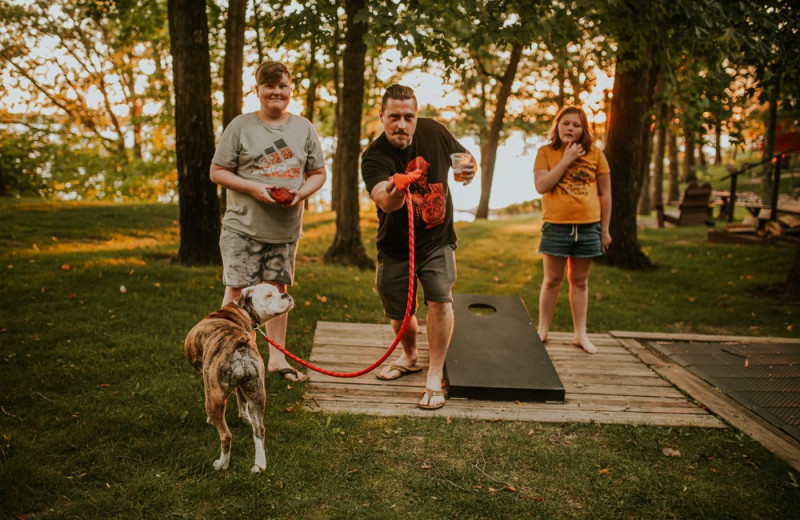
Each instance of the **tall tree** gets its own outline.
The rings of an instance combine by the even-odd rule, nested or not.
[[[653,267],[652,261],[642,252],[637,234],[636,209],[639,196],[642,155],[642,124],[648,109],[646,101],[649,97],[647,90],[650,84],[648,76],[650,69],[639,60],[629,51],[623,51],[617,58],[617,62],[610,116],[611,122],[605,151],[612,174],[612,212],[610,230],[613,241],[602,260],[605,264],[631,269],[648,269]]]
[[[243,101],[243,85],[242,80],[244,60],[244,37],[245,33],[247,0],[229,0],[225,34],[225,54],[223,70],[223,126],[227,127],[228,123],[241,113]]]
[[[225,128],[237,116],[241,114],[243,102],[243,83],[242,79],[244,62],[244,39],[246,23],[246,14],[247,0],[230,0],[226,19],[225,38],[225,49],[223,71],[223,100],[222,123]],[[226,197],[227,191],[223,189],[220,193],[220,212],[224,214],[226,207]]]
[[[204,3],[191,0],[168,0],[168,14],[175,96],[176,147],[179,195],[180,241],[178,258],[181,263],[191,265],[220,264],[221,260],[218,243],[220,230],[219,205],[216,186],[208,177],[214,149],[214,136],[212,118],[211,83],[207,17]]]
[[[522,44],[518,41],[512,41],[511,46],[511,52],[503,75],[499,79],[500,88],[498,92],[494,110],[485,140],[482,140],[481,149],[481,193],[475,217],[477,219],[487,219],[489,212],[489,204],[497,154],[501,131],[505,123],[506,109],[507,103],[511,93],[512,85],[517,73],[517,69],[522,55]]]
[[[364,91],[365,60],[367,49],[365,38],[368,30],[366,0],[347,0],[345,5],[346,17],[346,31],[344,36],[343,69],[347,72],[342,88],[342,114],[346,115],[338,124],[336,155],[334,162],[337,171],[333,172],[334,182],[338,183],[338,191],[339,201],[336,213],[336,232],[333,243],[323,257],[326,262],[357,266],[361,268],[371,268],[375,264],[366,254],[361,238],[359,214],[359,171],[360,137]]]

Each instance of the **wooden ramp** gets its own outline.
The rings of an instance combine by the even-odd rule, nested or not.
[[[565,403],[535,403],[449,399],[445,407],[434,411],[417,409],[416,405],[425,386],[424,373],[413,374],[394,381],[380,381],[375,376],[377,370],[355,378],[336,378],[311,371],[304,398],[305,406],[314,411],[355,413],[382,416],[443,416],[489,420],[509,420],[547,422],[587,422],[668,426],[725,427],[721,421],[695,404],[625,347],[621,341],[609,335],[590,335],[600,351],[593,357],[570,344],[571,334],[552,332],[545,347],[566,390]],[[327,369],[342,372],[353,372],[370,365],[381,356],[395,339],[390,325],[329,322],[318,322],[310,358],[310,362]],[[420,363],[427,367],[428,351],[425,327],[421,327],[418,343]],[[397,350],[385,364],[397,358]]]

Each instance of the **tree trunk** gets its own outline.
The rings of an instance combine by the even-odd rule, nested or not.
[[[714,147],[715,149],[715,153],[714,166],[720,166],[723,160],[722,156],[722,152],[721,137],[722,131],[721,124],[717,123],[715,127],[715,143]]]
[[[486,154],[481,156],[481,195],[475,218],[480,219],[488,219],[489,207],[489,202],[500,133],[502,129],[505,117],[507,101],[510,95],[513,82],[522,53],[522,45],[517,42],[513,42],[509,63],[504,74],[498,97],[494,114],[487,139]]]
[[[691,123],[687,121],[684,121],[684,167],[683,182],[689,183],[697,180],[695,168],[695,155],[696,143],[693,129],[691,127]]]
[[[704,153],[703,147],[705,143],[704,134],[699,134],[696,144],[697,148],[697,158],[699,166],[704,173],[707,169],[708,163]]]
[[[255,32],[255,41],[258,59],[257,60],[260,65],[264,60],[264,55],[262,39],[261,32],[261,19],[259,13],[259,4],[256,0],[252,0],[253,14],[253,25]]]
[[[207,20],[204,2],[189,0],[168,0],[168,15],[173,67],[173,82],[175,94],[175,108],[176,150],[179,197],[180,242],[178,259],[182,264],[191,265],[220,264],[221,260],[218,241],[220,232],[219,206],[216,187],[209,179],[209,170],[214,151],[214,138],[212,118],[210,63]]]
[[[613,241],[607,252],[600,260],[607,265],[636,270],[653,269],[653,265],[649,258],[642,252],[637,235],[636,210],[638,198],[642,156],[642,122],[647,112],[647,103],[649,83],[648,78],[649,69],[644,65],[630,65],[635,62],[635,57],[623,52],[617,59],[606,153],[611,171],[612,199],[613,203],[610,227],[610,232]]]
[[[653,104],[653,95],[657,86],[660,72],[660,68],[656,65],[652,65],[648,72],[648,84],[646,102],[646,108],[647,112],[642,121],[642,155],[640,179],[639,204],[639,215],[649,215],[652,209],[652,202],[650,198],[650,184],[651,160],[653,145],[653,125],[654,115],[650,110]],[[648,46],[648,52],[649,56],[653,54],[652,46]]]
[[[355,18],[360,11],[366,8],[366,0],[347,0],[345,8],[347,21],[346,25],[345,46],[343,54],[343,70],[347,71],[342,88],[342,108],[334,162],[335,166],[334,178],[339,180],[339,201],[336,211],[336,232],[333,243],[324,256],[324,262],[356,266],[364,269],[374,267],[374,262],[367,256],[361,239],[359,209],[359,176],[360,134],[363,105],[365,61],[367,48],[364,38],[368,28],[366,21],[356,22]]]
[[[241,114],[243,101],[243,81],[242,83],[244,38],[246,18],[246,0],[230,0],[226,21],[225,38],[225,54],[223,72],[223,91],[224,95],[223,108],[223,128],[227,126],[235,117]]]
[[[660,115],[658,120],[657,133],[657,141],[655,153],[655,167],[652,186],[652,200],[655,205],[664,204],[663,190],[664,170],[664,162],[667,136],[668,114],[668,108],[667,104],[662,102],[660,105]]]
[[[778,72],[775,82],[769,89],[769,107],[765,124],[766,129],[762,159],[766,159],[772,157],[775,152],[775,140],[777,120],[777,108],[780,85],[780,72]],[[770,160],[764,164],[762,171],[762,200],[765,204],[772,199],[772,177],[774,165]]]
[[[669,166],[668,201],[676,201],[680,199],[679,182],[679,166],[677,140],[675,129],[673,124],[675,111],[674,106],[670,105],[668,109],[667,132],[667,140],[669,160]]]
[[[223,92],[224,96],[222,120],[224,129],[237,116],[241,114],[243,101],[243,81],[242,83],[244,38],[246,18],[246,0],[230,0],[226,21],[225,40],[225,54],[223,70]],[[224,214],[226,207],[226,189],[221,189],[220,194],[220,213]]]
[[[11,197],[11,192],[6,181],[3,171],[2,162],[2,158],[0,158],[0,197]]]
[[[653,207],[653,202],[651,199],[651,159],[653,147],[653,132],[648,128],[643,136],[642,152],[643,154],[642,164],[641,183],[638,213],[643,216],[649,215]],[[650,121],[649,116],[646,120]]]
[[[306,93],[305,108],[305,117],[308,121],[313,123],[316,100],[317,90],[319,82],[316,77],[316,56],[317,46],[316,41],[312,38],[310,45],[308,71],[309,86]]]
[[[337,19],[330,48],[332,68],[332,79],[336,101],[334,117],[334,135],[339,135],[339,129],[341,122],[342,109],[343,105],[341,84],[340,81],[339,48],[340,41],[339,20]],[[341,169],[337,161],[338,154],[334,154],[332,162],[331,181],[331,210],[338,213],[340,200],[340,190],[338,173]]]

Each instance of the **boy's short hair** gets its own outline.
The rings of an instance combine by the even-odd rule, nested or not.
[[[291,83],[291,75],[287,66],[280,62],[266,61],[259,65],[255,73],[255,77],[258,85],[269,83],[276,83],[281,80],[284,74],[288,76],[288,78]]]
[[[418,106],[416,97],[412,88],[403,85],[395,84],[387,88],[383,96],[381,106],[381,112],[384,112],[388,99],[402,100],[413,99],[416,108]]]

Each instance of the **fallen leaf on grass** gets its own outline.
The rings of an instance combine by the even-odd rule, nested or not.
[[[699,457],[704,460],[710,461],[713,460],[713,456],[702,454],[700,454]]]
[[[510,492],[517,492],[517,489],[513,486],[507,483],[505,483],[503,489]]]
[[[120,293],[125,294],[127,293],[127,288],[123,285],[121,285],[119,289],[120,291]]]
[[[598,474],[609,474],[610,472],[610,468],[605,468],[598,470]]]
[[[67,264],[63,264],[61,267],[61,269],[66,271],[70,270],[70,266]]]
[[[665,456],[681,458],[682,456],[681,452],[679,450],[668,447],[663,447],[662,452]]]

